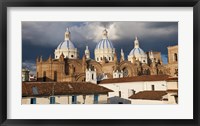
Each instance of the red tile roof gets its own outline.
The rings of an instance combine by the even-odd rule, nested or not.
[[[128,82],[132,82],[147,81],[164,81],[170,77],[167,75],[143,75],[141,76],[128,77],[120,78],[106,79],[99,82],[97,83],[101,84],[114,83]]]
[[[44,96],[57,95],[61,95],[84,94],[106,94],[109,92],[113,92],[113,91],[102,86],[100,86],[96,84],[80,82],[23,82],[22,85],[22,96]],[[36,92],[34,94],[33,87],[35,87]]]
[[[170,78],[166,79],[167,82],[178,82],[178,77],[168,77]]]
[[[166,95],[167,94],[166,91],[143,91],[139,92],[135,94],[134,94],[128,98],[132,99],[137,99],[152,100],[162,100],[162,96]]]
[[[168,89],[167,92],[178,92],[178,89]]]

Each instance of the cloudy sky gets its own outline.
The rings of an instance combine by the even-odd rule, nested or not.
[[[82,58],[85,48],[88,44],[90,51],[92,59],[94,56],[94,49],[96,45],[102,38],[102,31],[106,28],[108,32],[108,37],[112,42],[117,51],[118,57],[119,57],[121,48],[123,49],[127,60],[127,56],[134,46],[133,44],[136,35],[138,38],[140,43],[140,47],[146,52],[151,50],[156,51],[160,51],[162,55],[163,62],[167,64],[167,46],[174,45],[178,44],[178,22],[129,22],[125,21],[119,22],[31,22],[22,22],[22,62],[23,67],[30,69],[34,74],[35,66],[35,61],[38,56],[43,56],[43,59],[48,59],[49,55],[54,56],[54,50],[56,49],[60,42],[64,41],[64,34],[66,30],[66,27],[69,27],[71,32],[71,40],[79,51],[80,58],[81,56]]]

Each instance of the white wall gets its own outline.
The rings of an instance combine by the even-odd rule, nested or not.
[[[72,104],[72,96],[70,95],[64,95],[60,96],[55,96],[55,104]],[[36,97],[36,104],[50,104],[50,97]],[[99,94],[98,97],[98,104],[107,104],[107,94]],[[93,94],[91,95],[86,95],[85,104],[93,104],[94,100],[94,96]],[[30,104],[31,99],[30,101],[30,99],[33,97],[22,97],[22,102],[20,103],[25,104]],[[77,104],[83,104],[84,102],[83,95],[77,95]]]
[[[168,101],[164,101],[154,100],[150,100],[136,99],[131,99],[131,104],[144,104],[145,105],[150,104],[154,105],[155,104],[168,104]]]
[[[109,96],[107,97],[111,98],[109,97],[119,96],[119,91],[121,91],[121,98],[129,99],[127,98],[133,94],[128,93],[130,89],[136,90],[135,91],[135,93],[137,93],[141,91],[150,90],[151,90],[151,85],[155,85],[155,90],[160,90],[165,91],[167,88],[166,82],[164,81],[148,81],[146,82],[131,82],[117,83],[101,84],[100,85],[109,89],[113,90],[115,92],[109,92]]]
[[[87,68],[86,73],[86,82],[90,82],[96,84],[97,82],[96,70],[92,71],[89,67],[89,71]],[[92,76],[93,76],[93,77],[92,78]]]
[[[178,90],[178,82],[167,82],[167,89],[170,90]]]
[[[61,54],[63,53],[64,54],[64,58],[75,59],[79,58],[78,57],[78,53],[77,48],[67,49],[69,48],[65,49],[55,49],[54,55],[55,53],[55,59],[59,59]],[[73,58],[72,56],[73,54]]]

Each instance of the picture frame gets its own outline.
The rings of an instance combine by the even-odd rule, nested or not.
[[[199,52],[200,43],[199,45],[200,37],[199,38],[200,30],[200,4],[199,0],[150,0],[152,1],[144,0],[114,0],[116,1],[108,0],[110,1],[102,0],[94,1],[90,0],[86,0],[82,1],[78,0],[32,0],[28,1],[22,0],[8,0],[0,2],[0,12],[1,10],[0,19],[0,26],[1,24],[0,33],[0,40],[1,38],[0,47],[1,52],[0,61],[0,85],[1,83],[0,90],[0,110],[1,114],[0,121],[1,125],[44,125],[128,125],[126,126],[133,125],[139,125],[143,126],[150,125],[162,125],[173,126],[178,125],[197,126],[200,124],[199,121],[200,117],[199,115],[200,111],[199,106],[200,105],[199,100],[199,85],[200,80],[198,76],[199,74],[199,66],[200,60],[199,56],[200,50]],[[193,59],[194,57],[193,66],[193,88],[193,119],[133,119],[106,119],[108,120],[102,119],[65,119],[67,120],[59,119],[55,119],[51,120],[47,119],[30,119],[26,120],[22,119],[7,119],[7,109],[9,109],[7,102],[7,95],[8,93],[7,80],[10,79],[8,74],[7,76],[7,68],[9,67],[7,61],[7,12],[7,7],[193,7],[193,19],[194,23],[193,30],[193,40],[194,38],[193,47]]]

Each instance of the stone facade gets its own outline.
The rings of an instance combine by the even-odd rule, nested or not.
[[[62,55],[57,59],[52,59],[51,56],[46,60],[43,60],[42,57],[38,58],[37,57],[36,63],[37,77],[38,81],[57,81],[59,82],[70,81],[74,82],[75,81],[81,82],[86,80],[86,76],[85,75],[86,69],[92,68],[96,69],[97,74],[97,78],[103,75],[103,74],[107,75],[108,78],[113,78],[113,72],[118,70],[119,71],[123,71],[123,77],[127,77],[143,75],[160,75],[164,74],[168,75],[175,76],[176,72],[178,72],[178,61],[172,61],[172,56],[173,58],[174,54],[172,51],[171,53],[171,48],[168,48],[169,52],[169,63],[166,65],[162,65],[162,63],[161,57],[159,52],[158,51],[156,56],[155,54],[156,59],[157,60],[150,63],[151,64],[142,63],[133,57],[132,62],[126,60],[122,60],[118,61],[116,54],[114,57],[114,61],[112,62],[107,62],[105,61],[100,63],[92,59],[86,59],[86,58],[85,54],[82,59],[70,59],[66,58]],[[161,62],[155,62],[159,60],[161,61]],[[178,48],[173,48],[173,50],[177,49]]]
[[[169,46],[168,49],[168,63],[165,67],[168,74],[172,76],[178,76],[178,45],[174,45],[176,46]]]

